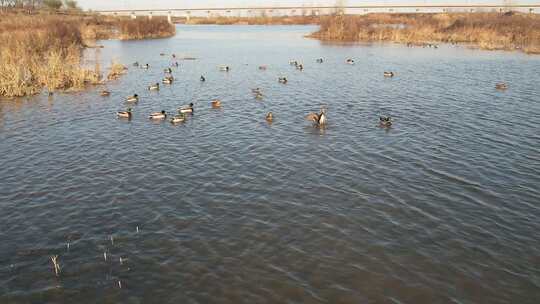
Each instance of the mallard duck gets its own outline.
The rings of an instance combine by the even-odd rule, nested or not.
[[[165,71],[163,72],[171,74],[172,73],[172,69],[171,68],[167,68],[163,70]]]
[[[206,80],[204,76],[202,74],[200,77],[200,81],[203,82],[207,81]]]
[[[318,63],[323,63],[323,58],[320,58],[315,61]]]
[[[303,64],[298,64],[296,67],[296,69],[300,70],[301,71],[302,71],[304,67],[303,68]]]
[[[288,81],[286,77],[279,77],[278,81],[283,84],[286,84]]]
[[[179,113],[193,113],[194,111],[193,106],[195,105],[192,103],[188,104],[190,105],[180,107],[178,110]]]
[[[395,74],[393,72],[389,71],[386,71],[383,73],[384,77],[394,77]]]
[[[221,66],[219,67],[220,71],[224,71],[228,72],[230,69],[230,67],[228,66]]]
[[[147,88],[150,90],[159,90],[159,83],[155,83],[154,85],[151,85]]]
[[[258,88],[251,89],[252,93],[257,94],[261,93],[261,89],[257,87]]]
[[[266,116],[265,117],[266,121],[268,122],[272,122],[273,120],[273,114],[272,112],[268,112]]]
[[[289,63],[291,65],[296,65],[294,66],[298,65],[298,62],[295,60],[290,60]]]
[[[117,113],[117,117],[122,118],[126,118],[130,119],[132,116],[131,108],[129,108],[125,111],[118,111]]]
[[[167,54],[163,53],[160,53],[160,56],[165,56]]]
[[[355,61],[354,60],[349,58],[349,59],[346,60],[346,63],[349,64],[354,65],[355,63]]]
[[[128,102],[138,102],[139,98],[137,94],[134,94],[134,95],[127,97],[126,100]]]
[[[149,69],[150,68],[149,64],[146,64],[141,67],[144,69]]]
[[[261,92],[259,92],[255,94],[255,98],[261,100],[259,99],[263,99],[264,96],[263,95]]]
[[[498,83],[495,85],[496,89],[500,90],[504,90],[508,89],[508,85],[505,83]]]
[[[110,92],[106,90],[104,90],[100,92],[100,96],[105,96],[103,97],[110,96]]]
[[[267,70],[267,66],[266,65],[262,65],[257,68],[260,70]]]
[[[379,123],[381,127],[390,127],[392,125],[391,118],[392,117],[386,116],[382,116],[380,117],[379,118]]]
[[[217,99],[211,102],[212,108],[220,108],[221,106],[221,101]]]
[[[180,123],[185,121],[185,119],[186,119],[184,114],[179,114],[174,116],[173,116],[170,121],[170,122],[174,124],[176,123]]]
[[[149,119],[154,119],[156,120],[165,119],[167,116],[166,112],[163,110],[160,112],[156,112],[152,113],[149,115]]]
[[[139,63],[138,62],[134,62],[133,65],[134,67],[138,67],[139,65]]]
[[[172,76],[168,76],[166,77],[161,81],[165,84],[172,84],[174,79]]]
[[[321,109],[320,113],[311,113],[306,116],[306,119],[314,122],[319,125],[324,125],[327,123],[326,110],[327,109],[322,108]]]

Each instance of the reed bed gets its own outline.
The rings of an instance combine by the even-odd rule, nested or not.
[[[212,17],[208,18],[202,17],[196,17],[192,18],[185,23],[192,24],[204,24],[227,25],[236,25],[240,24],[245,25],[296,25],[319,24],[319,17],[313,16],[299,16],[289,17],[291,16],[275,17],[264,16],[256,17],[229,17],[220,16],[216,17]]]
[[[120,34],[119,38],[123,40],[139,39],[158,38],[169,37],[175,35],[175,26],[169,23],[166,18],[160,17],[155,17],[151,19],[147,18],[127,19],[119,19],[118,23],[118,27]]]
[[[168,24],[166,20],[158,18],[142,20],[131,20],[127,18],[106,17],[95,15],[79,15],[75,16],[38,13],[31,15],[10,12],[0,14],[0,96],[9,97],[16,97],[37,94],[44,88],[51,92],[63,90],[81,89],[90,84],[98,84],[102,83],[98,65],[95,70],[82,67],[82,50],[94,40],[114,38],[127,39],[138,39],[164,37],[174,35],[174,26]],[[115,79],[125,72],[125,67],[118,65],[113,65],[109,79]]]
[[[359,16],[336,16],[322,17],[319,31],[310,36],[324,40],[355,41],[365,41],[369,42],[384,41],[403,43],[418,44],[438,42],[463,43],[469,43],[488,50],[519,50],[529,53],[540,53],[540,16],[533,14],[507,13],[446,13],[442,14],[371,14]]]

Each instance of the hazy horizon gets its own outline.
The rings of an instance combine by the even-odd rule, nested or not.
[[[103,0],[79,0],[78,2],[81,7],[85,9],[144,9],[153,8],[157,9],[170,8],[203,7],[245,6],[262,6],[266,5],[271,6],[306,5],[332,5],[337,2],[334,0],[319,0],[315,1],[303,0],[281,0],[283,1],[273,0],[186,0],[181,2],[173,0],[157,0],[153,1],[141,0],[121,0],[117,1]],[[472,3],[485,4],[487,3],[500,4],[506,2],[502,0],[497,1],[489,0],[436,0],[432,1],[422,0],[403,0],[369,1],[348,0],[344,1],[349,5],[372,4],[386,4],[397,3],[401,4],[408,3],[412,4],[427,3],[435,4],[450,3]],[[510,2],[514,3],[527,4],[539,3],[540,1],[526,0]]]

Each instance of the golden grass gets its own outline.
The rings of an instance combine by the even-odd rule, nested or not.
[[[371,14],[360,16],[331,16],[322,18],[320,30],[310,36],[325,40],[356,41],[387,41],[416,44],[438,42],[471,43],[483,49],[494,50],[521,50],[528,53],[538,53],[540,49],[540,16],[533,14],[465,13],[443,14]]]
[[[90,84],[97,84],[102,83],[98,64],[95,70],[91,70],[82,66],[82,50],[91,40],[111,38],[138,39],[169,36],[174,34],[174,27],[160,19],[133,21],[126,19],[89,15],[72,16],[68,15],[50,15],[41,12],[33,15],[0,12],[0,96],[13,97],[37,94],[44,88],[51,92],[58,90],[81,89]],[[113,64],[108,79],[116,79],[125,72],[125,67],[119,64]],[[119,31],[122,37],[116,36]]]
[[[205,24],[228,25],[242,24],[243,25],[294,25],[317,24],[319,23],[319,17],[313,16],[295,16],[271,17],[267,16],[253,17],[227,17],[219,16],[217,17],[212,17],[208,18],[202,17],[193,17],[186,23],[191,24]]]

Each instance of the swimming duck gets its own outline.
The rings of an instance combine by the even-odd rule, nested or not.
[[[176,123],[180,123],[185,121],[185,115],[183,114],[180,114],[173,116],[170,121],[170,122],[174,124]]]
[[[354,60],[349,58],[349,59],[346,60],[346,63],[349,64],[354,65],[355,63],[355,61]]]
[[[125,111],[118,111],[117,113],[117,117],[122,118],[126,118],[130,119],[132,116],[131,108],[129,108]]]
[[[163,53],[160,53],[160,56],[165,56],[167,54]]]
[[[261,92],[259,92],[255,94],[255,98],[260,100],[263,99],[264,96],[263,95]]]
[[[100,92],[100,96],[105,96],[103,97],[110,96],[110,92],[106,90],[104,90]]]
[[[496,87],[496,89],[500,90],[504,90],[508,89],[508,85],[505,83],[497,83],[495,87]]]
[[[205,82],[206,79],[205,78],[202,74],[200,77],[200,80],[201,82]]]
[[[165,84],[172,84],[174,79],[172,76],[168,76],[166,77],[161,81]]]
[[[149,64],[146,64],[141,67],[144,69],[149,69],[150,68]]]
[[[139,63],[138,62],[134,62],[133,65],[134,67],[138,67],[139,65]]]
[[[194,111],[193,106],[195,105],[192,103],[188,104],[190,105],[180,107],[178,110],[179,113],[193,113]]]
[[[171,74],[172,73],[172,69],[171,68],[167,68],[163,70],[165,71],[163,72]]]
[[[288,82],[287,78],[285,77],[279,77],[278,80],[280,83],[285,84]]]
[[[228,66],[220,66],[220,71],[224,71],[228,72],[230,69],[230,67]]]
[[[318,63],[323,63],[323,58],[320,58],[315,61]]]
[[[310,120],[321,126],[327,124],[326,109],[322,108],[321,109],[320,113],[311,113],[306,116],[306,120]]]
[[[260,70],[267,70],[267,66],[266,65],[262,65],[257,68]]]
[[[294,65],[297,66],[298,64],[299,63],[295,60],[290,60],[289,63],[290,65]]]
[[[296,67],[296,69],[300,70],[301,71],[302,71],[304,67],[303,68],[303,64],[298,64]]]
[[[272,112],[268,112],[266,116],[265,117],[266,121],[268,122],[272,122],[273,120],[273,114]]]
[[[149,115],[149,119],[154,119],[156,120],[165,119],[167,115],[165,111],[163,110],[160,112],[156,112],[152,113]]]
[[[257,87],[258,88],[251,89],[252,93],[256,94],[261,93],[261,89]]]
[[[127,97],[126,100],[128,102],[138,102],[139,99],[137,94],[134,94],[134,95]]]
[[[394,73],[390,71],[391,72],[387,71],[386,71],[382,74],[384,74],[384,77],[394,77],[395,74]]]
[[[391,118],[392,117],[386,116],[381,116],[379,119],[379,123],[381,127],[390,127],[392,125]]]
[[[154,85],[151,85],[147,88],[150,90],[159,90],[159,83],[155,83]]]
[[[212,108],[220,108],[221,106],[221,101],[217,99],[211,102]]]

